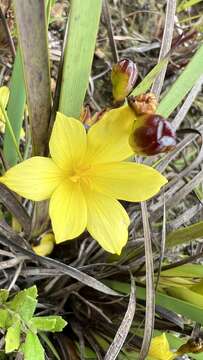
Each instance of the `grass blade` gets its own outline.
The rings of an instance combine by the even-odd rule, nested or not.
[[[25,106],[26,98],[25,87],[24,85],[22,63],[21,60],[20,49],[18,49],[14,64],[13,70],[10,83],[10,94],[7,108],[7,112],[8,116],[13,132],[16,142],[18,148],[19,148],[20,134],[22,126],[23,116]],[[9,166],[12,166],[16,164],[19,156],[13,143],[13,137],[10,131],[9,124],[6,125],[5,133],[3,149],[5,158]]]
[[[175,109],[180,103],[195,84],[198,80],[203,74],[203,45],[202,45],[195,54],[192,59],[181,74],[174,84],[163,99],[158,107],[157,112],[163,116],[167,118]]]
[[[154,67],[145,77],[138,86],[137,85],[133,91],[132,91],[131,95],[136,96],[137,96],[144,93],[148,91],[156,78],[162,69],[167,65],[169,56],[167,56],[164,58],[156,65]]]
[[[178,230],[172,232],[167,235],[166,244],[167,247],[171,247],[186,243],[199,238],[202,238],[203,230],[203,221],[197,223]]]
[[[91,68],[99,22],[102,2],[101,0],[75,0],[71,2],[71,9],[68,34],[64,57],[64,62],[59,110],[68,116],[79,117],[84,100],[88,84]]]
[[[202,324],[203,326],[203,317],[202,308],[179,299],[174,298],[171,296],[165,295],[167,294],[157,292],[156,295],[156,305],[159,305],[165,308],[180,314],[191,320],[196,321]],[[130,290],[130,285],[131,284],[114,281],[109,280],[108,282],[106,281],[107,284],[116,291],[128,294]],[[136,289],[136,298],[142,300],[146,300],[146,289],[137,286]]]
[[[188,8],[193,6],[203,1],[201,0],[183,0],[180,4],[177,9],[177,12],[180,12],[188,9]]]

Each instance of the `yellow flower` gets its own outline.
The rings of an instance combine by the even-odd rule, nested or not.
[[[31,200],[38,201],[50,199],[49,212],[55,237],[57,243],[77,237],[87,228],[92,237],[108,252],[120,254],[123,247],[127,243],[128,233],[128,228],[130,221],[127,213],[116,199],[137,202],[147,200],[157,193],[163,185],[167,182],[166,178],[154,169],[145,165],[122,161],[133,154],[128,141],[135,115],[129,107],[108,111],[87,133],[81,122],[73,118],[67,117],[58,112],[54,125],[49,145],[51,158],[37,156],[29,159],[15,166],[7,171],[0,181],[20,195]]]
[[[175,359],[176,355],[176,354],[170,351],[170,349],[168,341],[166,336],[164,332],[162,335],[154,337],[151,342],[151,343],[148,355],[155,360],[170,360]]]

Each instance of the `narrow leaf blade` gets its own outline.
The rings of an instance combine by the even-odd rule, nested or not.
[[[102,1],[100,0],[75,0],[71,2],[71,9],[67,41],[65,49],[62,83],[59,110],[66,115],[78,118],[80,114],[84,100],[85,95],[88,85],[94,51],[100,16]]]
[[[203,56],[203,44],[200,47],[184,70],[163,99],[158,107],[157,112],[163,116],[168,117],[180,103],[198,80],[203,73],[203,64],[202,60]]]

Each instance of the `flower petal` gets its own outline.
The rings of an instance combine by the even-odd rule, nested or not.
[[[87,139],[85,128],[79,120],[69,117],[67,117],[61,113],[57,113],[56,119],[53,128],[49,144],[51,156],[56,164],[61,168],[67,170],[72,169],[72,164],[78,165],[76,164],[81,161],[86,151],[86,143]]]
[[[85,199],[81,188],[79,183],[75,183],[71,181],[66,180],[56,189],[51,198],[49,208],[49,213],[51,218],[53,230],[55,235],[56,243],[59,243],[67,240],[72,239],[80,235],[84,231],[87,224],[87,208]]]
[[[130,221],[128,216],[126,212],[119,202],[116,200],[99,193],[91,191],[87,191],[85,192],[87,204],[87,229],[94,239],[97,240],[101,247],[103,247],[106,251],[120,255],[122,249],[126,243],[128,238],[128,228]]]
[[[9,188],[18,194],[26,198],[31,200],[38,201],[44,200],[49,198],[55,189],[59,184],[62,181],[63,177],[61,170],[56,166],[52,159],[37,156],[22,162],[15,166],[11,168],[0,178],[0,182],[4,184]]]
[[[138,164],[130,162],[122,162],[118,163],[100,164],[94,166],[91,176],[92,185],[96,190],[114,198],[122,200],[137,202],[145,201],[146,200],[157,194],[162,186],[167,183],[167,179],[156,170],[151,167],[142,164]]]
[[[172,352],[170,350],[169,344],[166,336],[164,332],[162,335],[154,337],[151,342],[148,355],[154,359],[159,360],[171,360],[175,358],[175,354]]]
[[[135,119],[135,115],[133,111],[129,106],[123,106],[123,107],[106,112],[98,122],[91,127],[88,133],[88,142],[87,159],[92,163],[103,163],[116,161],[120,161],[126,159],[132,155],[133,151],[129,144],[129,138],[133,125]]]

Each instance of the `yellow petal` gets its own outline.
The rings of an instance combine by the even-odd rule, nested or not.
[[[89,232],[95,240],[97,240],[101,247],[102,247],[107,251],[111,253],[120,255],[122,249],[125,245],[127,241],[128,237],[128,228],[130,221],[128,216],[126,212],[119,202],[116,200],[99,193],[91,191],[86,190],[85,194],[86,198],[88,211],[87,216],[87,228]]]
[[[31,200],[38,201],[44,200],[49,198],[55,189],[59,184],[62,180],[62,176],[61,171],[55,164],[51,159],[37,156],[24,161],[17,165],[11,168],[0,178],[0,182],[4,184],[9,188],[18,194],[26,198]]]
[[[129,137],[132,130],[134,119],[135,121],[135,115],[129,106],[123,106],[123,107],[106,112],[98,122],[91,127],[88,133],[88,142],[87,159],[92,163],[103,163],[124,160],[134,154],[129,144]]]
[[[47,256],[52,253],[52,252],[54,248],[55,238],[53,234],[51,233],[47,233],[41,238],[40,243],[39,245],[33,246],[32,247],[33,250],[37,255],[42,256]]]
[[[71,181],[66,180],[56,189],[51,198],[49,208],[49,213],[51,218],[53,230],[55,235],[56,243],[60,243],[66,240],[72,239],[78,236],[85,230],[87,222],[87,209],[85,199],[79,182],[75,183]]]
[[[175,355],[175,354],[170,351],[169,344],[166,336],[164,332],[162,335],[154,337],[151,342],[151,343],[148,355],[151,357],[152,357],[157,360],[169,360],[174,359]]]
[[[142,164],[138,164],[130,162],[122,162],[118,163],[100,164],[94,166],[91,176],[91,180],[93,184],[97,191],[102,192],[109,196],[122,200],[137,202],[144,201],[150,198],[159,192],[160,188],[167,183],[167,179],[156,170],[151,167]]]
[[[61,113],[57,113],[56,119],[53,128],[49,144],[51,156],[56,164],[61,168],[68,171],[72,169],[73,163],[76,165],[81,161],[85,153],[86,149],[86,138],[87,138],[85,129],[81,122],[73,118],[67,117]]]

